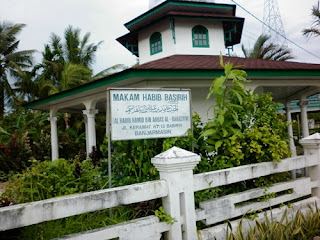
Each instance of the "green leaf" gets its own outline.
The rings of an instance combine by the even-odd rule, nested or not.
[[[224,64],[222,54],[220,51],[220,65],[223,69],[224,68]]]
[[[243,102],[243,98],[242,97],[239,93],[239,92],[233,89],[231,89],[231,90],[237,97],[239,101],[239,102],[241,106]]]
[[[205,130],[201,135],[201,137],[204,137],[212,135],[217,131],[214,129],[207,129],[209,130]]]
[[[229,107],[235,108],[239,110],[243,110],[243,107],[241,105],[233,104],[229,103],[228,106]]]
[[[219,91],[219,90],[223,84],[226,80],[226,77],[222,76],[217,78],[216,78],[213,83],[213,89],[212,89],[214,93],[220,92]]]
[[[223,128],[222,130],[223,132],[223,137],[226,137],[228,135],[228,131]]]
[[[211,139],[206,139],[205,141],[209,144],[214,145],[216,141]]]
[[[235,120],[236,124],[240,127],[238,128],[242,128],[242,125],[240,121],[239,120]]]
[[[224,70],[225,68],[225,73],[228,79],[232,79],[235,78],[231,75],[233,75],[232,72],[233,64],[229,62],[226,64],[225,65]]]
[[[211,121],[207,123],[206,126],[207,128],[211,128],[216,126],[216,122],[215,121]]]
[[[224,141],[220,140],[215,143],[215,148],[217,152],[219,148],[222,144],[223,142]]]
[[[224,115],[223,114],[219,114],[218,116],[218,120],[221,125],[224,123]]]

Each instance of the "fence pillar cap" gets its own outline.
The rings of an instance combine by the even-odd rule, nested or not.
[[[304,147],[309,146],[318,146],[320,143],[320,134],[318,133],[316,133],[314,134],[304,138],[299,141]]]
[[[196,154],[180,148],[176,147],[173,147],[168,150],[158,155],[151,159],[152,164],[161,172],[171,172],[178,171],[191,170],[197,165],[200,160],[200,156]]]

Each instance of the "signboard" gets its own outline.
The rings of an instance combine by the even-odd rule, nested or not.
[[[109,94],[110,98],[111,122],[111,140],[128,140],[154,138],[163,138],[181,136],[186,135],[189,128],[191,128],[190,101],[190,90],[174,90],[166,89],[162,90],[142,89],[111,89]]]

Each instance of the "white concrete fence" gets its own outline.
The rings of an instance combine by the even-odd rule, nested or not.
[[[29,203],[0,208],[0,231],[12,229],[89,212],[155,199],[162,198],[164,210],[177,221],[172,225],[162,222],[155,216],[151,216],[137,219],[128,222],[68,236],[63,239],[109,239],[118,238],[122,240],[139,240],[160,239],[163,234],[165,239],[175,240],[184,239],[192,240],[198,239],[225,239],[227,226],[223,221],[242,216],[249,211],[264,209],[303,197],[308,197],[301,201],[295,202],[291,208],[273,208],[272,215],[275,219],[286,209],[290,211],[303,210],[310,204],[318,203],[320,195],[320,136],[318,133],[301,140],[305,152],[304,156],[295,157],[282,160],[280,163],[268,162],[248,165],[222,170],[193,175],[193,169],[201,159],[199,155],[174,147],[151,160],[160,173],[160,180],[103,190],[73,195]],[[309,168],[309,177],[303,177],[276,184],[266,190],[270,193],[283,192],[289,189],[291,193],[283,194],[265,201],[253,201],[267,194],[265,188],[259,188],[225,196],[200,203],[200,208],[195,210],[194,197],[194,192],[248,180],[276,173],[292,171],[303,168]],[[210,227],[197,232],[196,221],[202,221]],[[239,221],[235,220],[230,223],[235,228]],[[245,221],[244,227],[252,224],[249,219]],[[257,218],[262,219],[264,215],[260,214]],[[272,214],[268,210],[266,214]]]

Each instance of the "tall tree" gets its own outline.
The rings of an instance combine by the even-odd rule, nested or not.
[[[0,120],[4,119],[3,118],[5,106],[5,100],[7,100],[14,95],[11,86],[9,82],[9,75],[15,76],[25,70],[32,66],[32,54],[36,51],[32,50],[18,51],[19,40],[17,40],[17,36],[25,26],[25,24],[14,24],[10,22],[4,21],[0,23]]]
[[[309,28],[303,29],[303,35],[307,37],[311,37],[313,34],[315,37],[320,36],[320,9],[319,0],[317,7],[316,5],[312,7],[312,12],[311,14],[314,21],[311,27]]]
[[[242,45],[242,50],[246,58],[251,58],[262,59],[271,60],[284,61],[289,60],[294,58],[291,53],[290,49],[286,47],[280,46],[271,42],[270,41],[270,36],[263,34],[259,36],[252,49],[248,49],[243,46],[245,45]]]
[[[16,96],[22,100],[21,104],[17,104],[21,106],[22,106],[25,101],[32,101],[36,99],[38,97],[39,87],[35,80],[38,75],[38,66],[36,66],[30,71],[20,71],[18,72],[16,77],[15,78],[16,80],[14,84],[14,91]]]
[[[61,73],[61,78],[58,85],[49,87],[50,91],[50,94],[58,93],[58,92],[66,90],[70,88],[78,86],[85,83],[89,81],[92,74],[92,71],[88,68],[82,65],[78,64],[69,63],[65,63],[65,64]]]
[[[39,96],[41,97],[77,86],[88,81],[92,74],[91,68],[95,57],[95,53],[102,42],[96,44],[92,43],[89,43],[90,33],[86,33],[81,39],[80,33],[80,29],[68,26],[64,33],[64,40],[54,33],[51,34],[49,44],[45,45],[45,49],[43,53],[43,61],[41,65],[43,71],[41,75],[37,80],[40,87],[39,92],[40,90]]]

